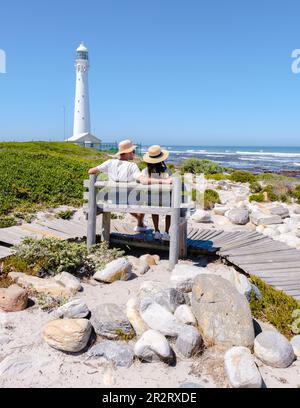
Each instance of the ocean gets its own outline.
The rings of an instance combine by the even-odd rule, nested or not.
[[[258,173],[263,172],[285,173],[293,175],[300,175],[300,147],[285,147],[239,146],[180,146],[164,145],[162,147],[170,151],[169,163],[179,164],[183,160],[190,158],[208,159],[217,162],[226,167],[237,169],[253,171]],[[146,146],[141,150],[145,151],[147,148]]]

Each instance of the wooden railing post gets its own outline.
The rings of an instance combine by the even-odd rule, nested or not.
[[[179,256],[179,246],[180,224],[180,211],[182,188],[181,181],[181,177],[177,175],[172,177],[173,181],[172,198],[172,203],[171,224],[170,233],[169,266],[170,270],[173,270],[175,266],[178,262]]]
[[[96,219],[97,215],[96,190],[95,184],[97,179],[97,175],[96,174],[92,174],[89,178],[89,187],[88,210],[88,217],[87,240],[87,247],[88,251],[90,251],[92,247],[96,242]]]

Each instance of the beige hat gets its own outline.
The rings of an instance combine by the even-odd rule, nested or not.
[[[150,147],[149,146],[148,151],[143,157],[144,162],[152,164],[159,163],[165,161],[169,156],[169,152],[166,150],[160,149],[162,148],[158,145],[154,145]]]
[[[137,146],[133,144],[130,140],[124,140],[119,143],[118,148],[119,149],[116,155],[114,156],[118,157],[123,154],[128,153],[129,153],[133,152],[136,148]]]

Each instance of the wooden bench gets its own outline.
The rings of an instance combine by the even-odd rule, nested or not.
[[[157,214],[162,216],[171,215],[171,220],[169,254],[170,270],[178,263],[178,259],[186,257],[187,253],[187,220],[191,210],[194,206],[192,199],[191,189],[192,183],[191,181],[192,175],[185,175],[184,180],[179,176],[173,176],[173,185],[146,185],[138,183],[118,183],[106,181],[97,181],[97,175],[90,175],[90,179],[85,181],[84,185],[89,191],[85,194],[85,198],[88,202],[87,209],[87,217],[88,221],[87,234],[87,246],[89,251],[96,242],[96,230],[97,214],[101,214],[100,219],[100,235],[101,241],[110,241],[110,235],[111,213],[124,213]]]

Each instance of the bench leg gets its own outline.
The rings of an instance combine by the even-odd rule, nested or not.
[[[96,191],[95,184],[97,177],[96,175],[90,175],[89,193],[88,206],[88,218],[87,239],[87,247],[88,251],[90,251],[92,247],[96,242],[96,224],[97,210],[96,195]]]
[[[104,212],[101,216],[101,225],[100,229],[101,233],[101,241],[104,242],[104,241],[109,242],[110,240],[110,235],[111,217],[111,213]]]
[[[182,221],[180,225],[180,229],[179,246],[179,257],[182,258],[186,258],[187,256],[187,221],[185,220]]]

